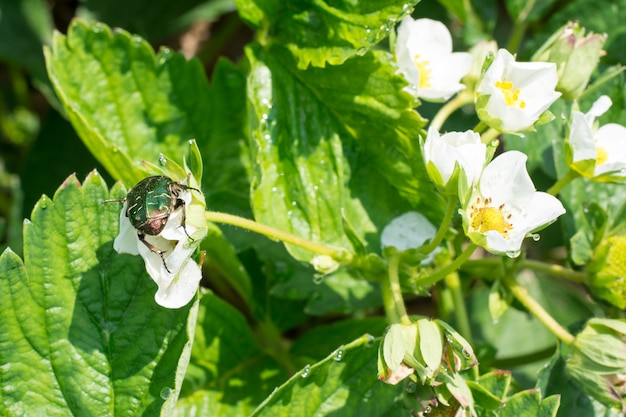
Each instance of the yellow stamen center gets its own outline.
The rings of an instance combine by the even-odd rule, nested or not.
[[[512,215],[505,212],[505,205],[503,204],[497,207],[492,206],[492,202],[491,198],[482,199],[478,197],[475,202],[470,208],[470,227],[475,231],[483,233],[492,230],[494,230],[501,234],[504,238],[508,239],[508,233],[513,227],[509,220]]]
[[[419,73],[419,84],[418,88],[422,89],[423,88],[428,88],[432,87],[430,80],[431,80],[431,76],[432,70],[430,67],[430,62],[427,60],[420,60],[420,56],[418,53],[414,58],[414,63],[418,69]]]
[[[521,109],[525,108],[526,104],[524,100],[519,100],[520,89],[514,89],[513,83],[509,81],[498,81],[494,84],[496,88],[500,89],[504,97],[506,105],[510,107],[517,107]]]
[[[596,151],[597,155],[596,160],[596,165],[601,165],[607,162],[608,158],[608,154],[604,147],[598,146],[596,146]]]

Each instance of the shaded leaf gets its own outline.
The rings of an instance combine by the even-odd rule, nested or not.
[[[271,393],[274,388],[286,379],[286,374],[277,361],[264,353],[259,346],[244,316],[230,305],[211,293],[202,295],[198,316],[198,323],[190,363],[179,401],[176,405],[174,416],[238,416],[249,415],[260,402]]]
[[[297,59],[297,68],[304,69],[310,66],[323,67],[327,64],[338,65],[357,54],[362,55],[388,35],[396,23],[411,12],[418,0],[410,0],[390,2],[386,0],[371,0],[367,2],[311,0],[303,2],[283,2],[279,0],[234,0],[239,12],[243,19],[256,28],[267,32],[261,37],[267,45],[277,43],[286,46]]]
[[[371,417],[395,415],[406,415],[407,410],[403,409],[402,401],[404,388],[401,383],[397,386],[386,385],[377,379],[377,353],[378,343],[374,343],[369,337],[365,336],[343,346],[343,352],[338,361],[336,351],[316,364],[306,367],[295,375],[268,397],[255,411],[251,416],[270,416],[274,417],[289,416],[340,415],[348,410],[354,415],[366,415]]]

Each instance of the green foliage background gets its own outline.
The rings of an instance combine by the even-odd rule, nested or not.
[[[437,107],[414,101],[385,41],[404,16],[437,18],[452,27],[457,51],[492,35],[503,46],[518,35],[511,27],[528,29],[517,55],[525,59],[567,19],[577,19],[589,30],[609,33],[601,71],[625,60],[626,8],[596,0],[525,2],[515,0],[479,2],[347,1],[214,0],[152,1],[84,0],[74,8],[33,0],[0,0],[0,239],[0,415],[99,415],[324,416],[328,415],[405,416],[423,409],[414,384],[386,385],[376,379],[377,348],[385,328],[379,284],[385,271],[379,236],[388,221],[409,210],[420,211],[437,225],[445,207],[426,175],[418,142]],[[180,164],[194,138],[204,160],[202,187],[209,209],[240,215],[314,241],[356,253],[356,262],[320,279],[308,264],[313,254],[232,227],[211,225],[204,243],[203,288],[198,298],[185,308],[167,311],[153,302],[154,287],[139,258],[114,253],[112,244],[118,228],[119,206],[101,201],[123,196],[126,190],[151,173],[149,165],[162,163],[161,154]],[[565,376],[556,358],[538,379],[537,374],[553,355],[557,340],[528,314],[509,308],[495,324],[485,309],[490,282],[470,285],[474,271],[461,271],[482,376],[473,382],[481,416],[554,416],[561,395],[559,416],[589,416],[610,413]],[[569,214],[534,247],[545,253],[566,245],[578,230],[592,231],[583,208],[589,201],[598,203],[614,225],[622,221],[625,188],[580,181],[562,195]],[[527,287],[565,327],[612,310],[590,300],[580,288],[539,273],[524,277]],[[505,137],[504,148],[525,150],[536,186],[550,185],[566,168],[558,163],[566,119],[560,117],[524,139]],[[411,313],[433,315],[456,324],[446,288],[433,288],[434,298],[424,297],[405,280]],[[210,23],[210,35],[191,60],[176,51],[180,35],[199,22]],[[602,120],[625,123],[623,81],[620,77],[600,88],[613,99],[614,107]],[[443,127],[475,125],[474,115],[461,115]],[[585,245],[574,245],[575,256],[584,259]],[[580,105],[588,109],[593,97],[584,97]]]

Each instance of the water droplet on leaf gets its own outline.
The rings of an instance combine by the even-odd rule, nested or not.
[[[335,357],[334,355],[333,359],[338,362],[342,360],[343,359],[344,351],[342,347],[341,347],[335,352]]]
[[[532,233],[532,239],[535,241],[539,241],[540,239],[540,235],[538,233],[534,233],[533,235]]]
[[[165,400],[169,398],[173,391],[170,387],[164,387],[160,392],[160,397]]]
[[[512,251],[507,251],[506,254],[509,258],[516,258],[520,255],[521,251],[519,250],[516,250]]]
[[[310,375],[311,371],[311,365],[309,365],[307,364],[302,371],[301,376],[302,378],[306,378]]]
[[[320,274],[315,274],[313,277],[313,283],[317,285],[318,285],[322,284],[324,280],[324,276]]]
[[[411,381],[407,382],[405,389],[406,392],[410,393],[414,393],[416,390],[417,389],[416,384]]]
[[[167,164],[167,160],[163,154],[161,154],[158,159],[158,161],[161,166],[165,166]]]

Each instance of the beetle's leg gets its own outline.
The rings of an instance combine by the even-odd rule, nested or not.
[[[174,206],[174,210],[178,209],[178,208],[182,207],[181,226],[182,226],[184,231],[187,236],[191,241],[195,241],[188,233],[186,229],[186,221],[185,202],[181,199],[177,199],[175,204]]]
[[[165,260],[164,255],[164,251],[162,251],[157,248],[146,240],[145,239],[145,234],[138,231],[137,234],[140,241],[153,252],[160,256],[162,260],[163,264],[165,268],[168,273],[172,273],[171,272],[167,266]]]

